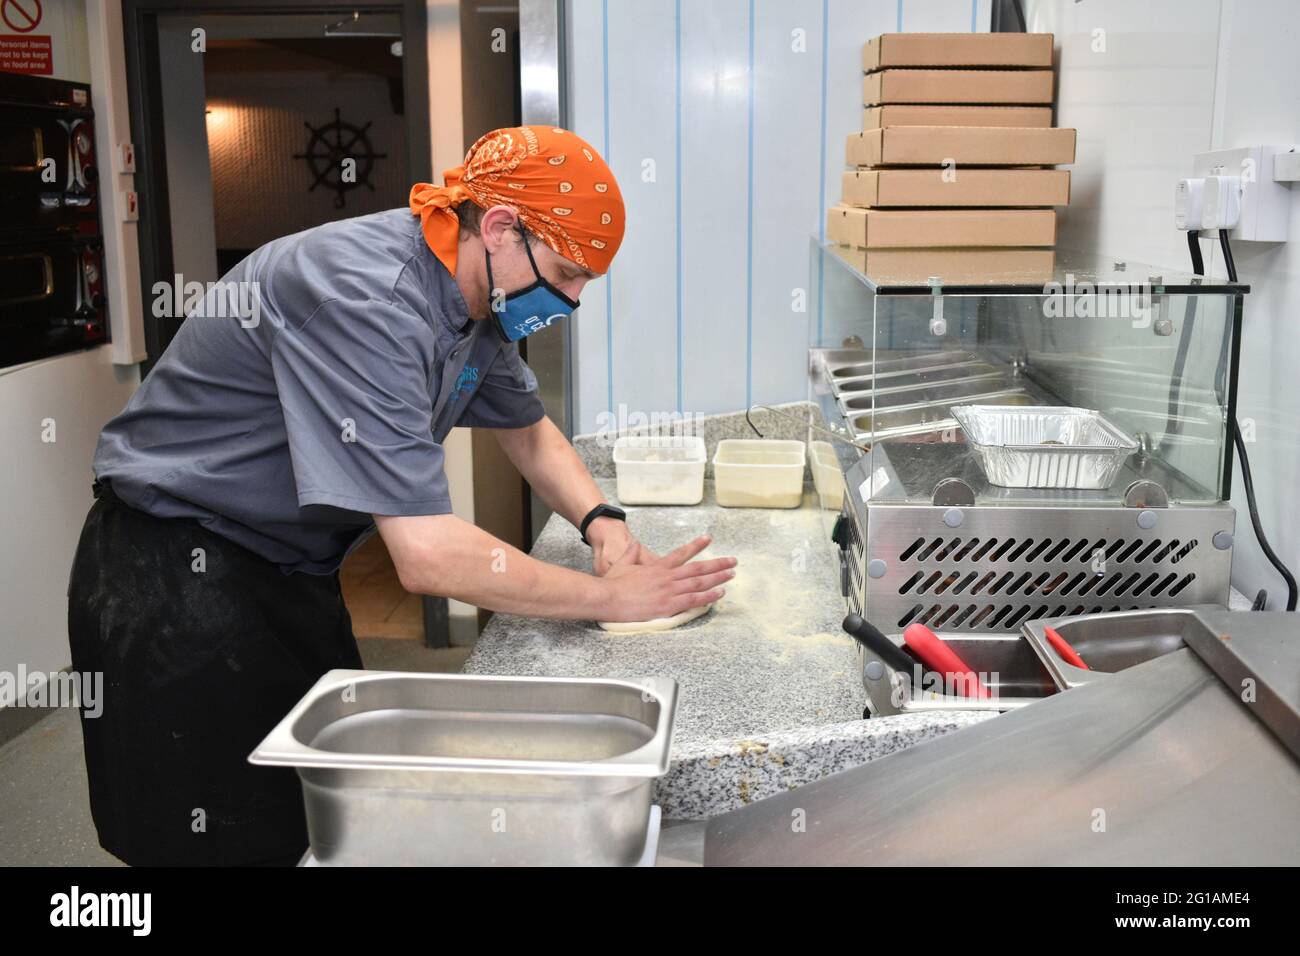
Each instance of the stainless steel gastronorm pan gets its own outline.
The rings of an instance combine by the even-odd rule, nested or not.
[[[841,403],[846,412],[852,414],[872,410],[881,411],[894,407],[917,404],[950,403],[983,395],[1004,393],[1013,388],[1007,375],[992,374],[973,378],[910,386],[900,389],[878,389],[866,394],[848,394],[841,398]]]
[[[1190,608],[1166,608],[1085,615],[1067,618],[1035,620],[1022,625],[1022,633],[1057,683],[1064,688],[1075,687],[1164,655],[1185,646],[1187,635],[1193,631],[1209,633],[1207,626]],[[1087,671],[1067,663],[1046,639],[1045,628],[1050,626],[1065,640],[1088,666]]]
[[[1138,443],[1094,410],[1060,406],[1035,406],[1012,408],[997,404],[953,405],[952,416],[958,421],[989,482],[1000,487],[1103,490],[1112,486],[1126,460],[1138,449]]]
[[[677,687],[673,680],[657,678],[638,680],[485,676],[336,670],[326,673],[249,757],[251,763],[296,768],[302,781],[312,852],[322,864],[340,865],[632,865],[641,856],[648,828],[653,784],[667,770]]]
[[[946,710],[1008,711],[1016,709],[1057,692],[1058,686],[1030,644],[1019,634],[935,633],[945,643],[980,676],[994,696],[982,699],[943,695],[923,687],[920,693],[910,692],[910,682],[898,684],[891,671],[870,650],[860,646],[863,679],[873,714],[878,715]],[[892,636],[892,640],[910,654],[899,636]],[[914,669],[909,677],[914,681],[918,672]],[[879,666],[869,667],[874,660]]]
[[[823,358],[826,370],[836,379],[861,374],[863,366],[867,366],[868,373],[873,366],[877,371],[892,371],[933,367],[939,365],[973,360],[973,356],[969,352],[958,350],[939,351],[927,350],[914,351],[902,350],[896,351],[882,350],[874,354],[871,349],[834,349],[824,351]]]
[[[867,388],[888,387],[916,382],[941,380],[964,377],[998,371],[997,366],[968,357],[966,360],[898,367],[882,367],[878,364],[865,363],[842,368],[833,372],[833,387],[840,391],[860,390]]]
[[[923,402],[864,413],[852,418],[852,426],[856,439],[867,441],[937,431],[958,425],[951,411],[955,402],[969,399],[942,400]],[[986,405],[1000,404],[1029,406],[1035,399],[1019,387],[972,396]]]
[[[837,384],[834,390],[841,402],[860,401],[869,401],[872,395],[881,396],[928,390],[938,387],[956,387],[980,381],[1008,382],[1011,376],[1006,369],[977,370],[962,374],[960,369],[953,370],[953,374],[914,375],[888,380],[876,385],[869,379],[850,380]]]

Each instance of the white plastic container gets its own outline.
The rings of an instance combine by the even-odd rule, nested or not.
[[[806,449],[805,442],[794,440],[744,439],[727,439],[719,442],[713,461],[717,504],[727,507],[773,508],[797,508],[802,502]]]
[[[837,510],[841,508],[845,486],[843,472],[833,447],[828,441],[813,441],[808,444],[811,455],[811,472],[823,509]]]
[[[617,496],[621,504],[688,505],[697,504],[702,500],[706,455],[704,440],[698,436],[627,436],[616,439],[613,451],[617,482]]]

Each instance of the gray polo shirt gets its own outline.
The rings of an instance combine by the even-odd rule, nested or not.
[[[471,321],[456,282],[427,247],[415,215],[399,209],[322,226],[266,244],[243,261],[190,312],[173,341],[124,409],[102,431],[92,469],[123,501],[154,516],[190,518],[292,572],[331,573],[373,527],[372,515],[425,515],[451,512],[441,444],[453,425],[506,428],[532,425],[544,415],[532,372],[486,321]]]

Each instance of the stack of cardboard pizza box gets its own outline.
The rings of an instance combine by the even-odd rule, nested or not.
[[[961,276],[1011,272],[1051,274],[1056,233],[1056,207],[1069,204],[1070,172],[1053,167],[1074,162],[1076,130],[1052,127],[1053,75],[1053,38],[1051,34],[910,34],[885,34],[867,42],[863,51],[864,129],[848,136],[841,202],[828,212],[827,239],[838,245],[838,252],[863,271],[922,272],[952,282]]]

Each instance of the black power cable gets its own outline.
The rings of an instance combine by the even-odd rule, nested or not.
[[[1249,513],[1254,532],[1262,551],[1286,583],[1288,593],[1286,611],[1295,611],[1299,594],[1295,577],[1273,550],[1267,539],[1258,513],[1252,475],[1245,445],[1238,422],[1233,418],[1229,422],[1234,445],[1240,460],[1243,485],[1246,494]],[[1229,280],[1237,283],[1237,274],[1226,229],[1219,229],[1219,236]],[[1223,403],[1223,383],[1216,380],[1216,391],[1219,401]]]
[[[1219,229],[1219,238],[1229,278],[1234,284],[1237,280],[1237,274],[1228,234],[1227,229]]]
[[[1194,274],[1198,276],[1204,276],[1204,266],[1201,249],[1199,243],[1199,230],[1193,229],[1188,231],[1188,243]]]
[[[1287,583],[1287,611],[1295,611],[1297,606],[1297,582],[1290,571],[1273,550],[1266,537],[1257,510],[1252,476],[1244,442],[1239,427],[1233,427],[1233,439],[1241,464],[1241,472],[1252,526],[1258,542],[1266,557]],[[1232,424],[1236,426],[1235,420]]]

